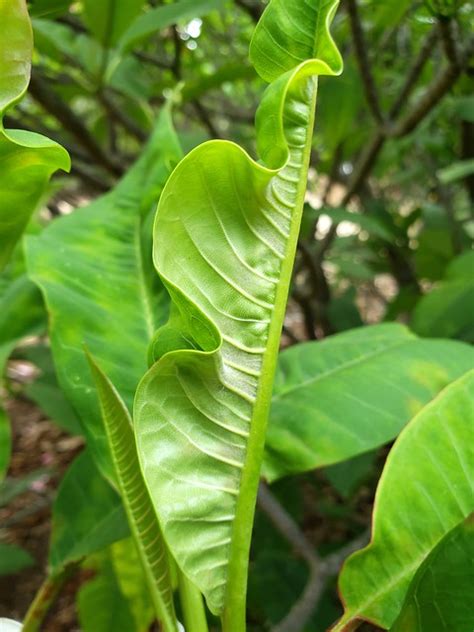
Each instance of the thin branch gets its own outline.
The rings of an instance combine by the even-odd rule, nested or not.
[[[454,32],[454,26],[455,24],[451,17],[439,16],[438,21],[442,44],[447,58],[450,63],[455,66],[459,63],[459,57],[456,42],[456,36]]]
[[[147,139],[147,135],[137,123],[132,119],[119,107],[115,103],[105,91],[101,91],[99,98],[105,109],[112,119],[118,123],[131,135],[141,142],[143,142]]]
[[[302,595],[282,621],[272,628],[272,632],[298,632],[303,629],[316,609],[325,587],[327,580],[338,572],[344,560],[353,552],[364,546],[368,540],[368,532],[364,532],[361,536],[327,557],[321,558],[315,550],[312,544],[307,538],[293,519],[273,495],[265,484],[260,484],[258,500],[260,507],[269,518],[279,533],[290,543],[294,550],[309,566],[310,576]]]
[[[41,586],[25,616],[22,628],[22,632],[39,632],[50,608],[51,608],[66,580],[70,578],[77,568],[77,564],[72,564],[56,575],[47,577]]]
[[[438,75],[426,90],[424,94],[408,113],[397,123],[377,130],[369,144],[361,155],[352,175],[345,195],[341,203],[343,207],[359,192],[366,179],[372,170],[380,152],[388,138],[399,138],[412,132],[439,102],[455,83],[463,71],[467,69],[474,52],[474,38],[471,38],[462,55],[460,55],[459,62],[455,65],[450,64]],[[337,223],[333,223],[325,237],[321,240],[318,250],[318,257],[321,262],[336,235],[337,231]],[[408,82],[402,87],[402,92],[410,92],[415,82],[414,74],[411,70],[408,76],[410,83],[408,88]],[[413,66],[420,72],[424,64],[424,54],[420,55]],[[428,39],[423,47],[424,51],[427,47]],[[399,106],[393,109],[397,112]]]
[[[438,40],[439,34],[438,28],[434,27],[429,32],[426,37],[414,62],[407,75],[404,83],[397,98],[394,102],[389,112],[389,116],[390,120],[395,120],[407,102],[408,98],[412,92],[421,74],[426,63],[432,54],[434,46]]]
[[[60,99],[52,89],[50,85],[37,75],[33,75],[30,81],[29,92],[36,101],[57,120],[61,123],[64,127],[79,143],[87,152],[94,162],[102,166],[108,171],[115,176],[119,176],[123,174],[123,168],[115,161],[108,156],[81,120],[67,104]]]
[[[365,93],[366,99],[372,114],[377,123],[383,124],[383,117],[378,96],[367,53],[367,47],[361,22],[358,11],[357,0],[347,0],[347,8],[356,58],[359,68]]]
[[[474,38],[471,39],[457,64],[451,64],[444,69],[428,88],[424,94],[413,108],[395,127],[390,133],[391,136],[400,137],[411,133],[426,116],[439,102],[442,98],[452,87],[464,70],[467,68],[474,53]]]

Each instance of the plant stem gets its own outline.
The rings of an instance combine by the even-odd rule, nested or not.
[[[281,266],[280,279],[277,290],[265,354],[261,370],[261,380],[256,399],[247,449],[247,455],[242,473],[240,489],[233,528],[232,547],[229,565],[226,605],[223,615],[223,632],[246,632],[246,596],[250,546],[265,438],[278,351],[298,239],[307,181],[306,176],[309,165],[314,123],[317,88],[317,80],[313,79],[313,85],[310,108],[311,116],[307,126],[305,147],[302,154],[300,175],[285,256]]]
[[[43,622],[47,614],[54,602],[66,580],[70,577],[77,567],[75,565],[67,567],[57,574],[46,577],[36,595],[25,616],[22,629],[22,632],[38,632],[41,628]]]
[[[178,575],[180,599],[184,618],[184,623],[186,632],[208,632],[207,620],[202,596],[196,586],[178,569]]]

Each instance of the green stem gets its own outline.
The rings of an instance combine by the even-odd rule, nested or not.
[[[178,573],[180,600],[184,618],[184,623],[186,632],[208,632],[208,628],[206,614],[202,596],[196,586],[178,569]]]
[[[233,543],[229,565],[226,604],[223,616],[223,632],[246,632],[246,597],[249,555],[255,510],[266,431],[281,334],[296,251],[305,196],[313,133],[318,80],[314,79],[314,86],[311,99],[311,118],[308,125],[299,181],[291,224],[285,259],[282,263],[274,308],[269,331],[268,342],[261,370],[261,379],[255,405],[248,444],[246,460],[243,468],[233,528]]]
[[[39,632],[43,622],[48,612],[52,606],[62,587],[66,581],[76,569],[75,565],[66,568],[55,575],[46,577],[39,589],[25,616],[22,629],[22,632]]]

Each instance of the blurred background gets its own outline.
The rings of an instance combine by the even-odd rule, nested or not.
[[[457,0],[342,0],[332,31],[346,64],[341,79],[321,78],[309,183],[300,241],[282,343],[285,347],[304,340],[317,340],[361,325],[393,321],[404,323],[420,336],[474,341],[474,261],[471,248],[474,231],[474,4]],[[251,34],[266,3],[255,0],[182,0],[177,4],[150,0],[131,13],[119,33],[108,32],[95,12],[85,11],[81,1],[33,0],[29,3],[35,42],[31,82],[26,98],[5,117],[5,127],[38,131],[66,146],[72,158],[72,174],[56,174],[28,230],[35,234],[62,215],[70,214],[112,189],[140,153],[166,100],[173,101],[173,120],[184,153],[209,137],[235,140],[255,156],[254,115],[264,87],[247,60]],[[29,338],[9,344],[2,287],[25,265],[19,253],[0,281],[0,360],[4,363],[3,402],[12,425],[13,451],[7,478],[0,485],[0,615],[21,618],[43,578],[50,530],[51,505],[60,479],[83,445],[76,415],[59,388],[47,342],[44,311],[39,293],[26,306],[35,325]],[[374,491],[387,452],[386,448],[322,470],[277,483],[272,490],[309,538],[323,553],[364,536],[370,523]],[[250,580],[249,615],[255,631],[266,630],[281,619],[302,591],[308,576],[307,564],[298,558],[261,510],[257,515]],[[90,571],[86,568],[66,585],[45,630],[67,632],[80,629],[75,599]],[[322,632],[340,613],[334,578],[330,581],[307,630]],[[162,5],[171,9],[154,22],[145,16]]]

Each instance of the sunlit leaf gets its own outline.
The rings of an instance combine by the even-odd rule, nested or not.
[[[21,130],[5,130],[3,126],[3,118],[7,110],[24,96],[29,82],[33,42],[31,26],[25,0],[0,0],[0,164],[0,271],[4,268],[40,199],[50,176],[58,169],[69,170],[70,163],[68,154],[60,145],[38,134]]]
[[[341,73],[341,58],[328,30],[338,2],[272,0],[256,29],[251,48],[251,58],[259,75],[274,82],[267,89],[257,115],[257,143],[262,162],[255,162],[237,145],[224,141],[211,141],[196,148],[178,165],[167,183],[159,205],[155,225],[154,262],[173,300],[169,323],[159,331],[151,348],[155,362],[138,387],[134,417],[141,466],[168,545],[179,566],[204,594],[210,609],[236,630],[243,615],[249,544],[273,376],[305,194],[316,93],[316,75]],[[176,243],[183,255],[177,257]]]
[[[287,474],[297,473],[338,462],[373,449],[395,438],[405,425],[417,413],[447,385],[471,369],[474,364],[474,350],[468,345],[453,341],[419,339],[404,326],[396,324],[383,324],[348,331],[319,342],[309,342],[293,346],[281,354],[275,382],[266,447],[265,473],[271,481]]]
[[[367,619],[386,629],[391,626],[399,613],[414,575],[426,557],[445,535],[474,510],[474,471],[471,465],[474,461],[474,445],[472,441],[474,382],[474,369],[450,385],[418,414],[401,434],[388,457],[377,491],[373,520],[372,541],[367,547],[351,556],[345,564],[339,580],[340,593],[345,606],[345,614],[334,628],[334,632],[348,631],[357,619]]]

